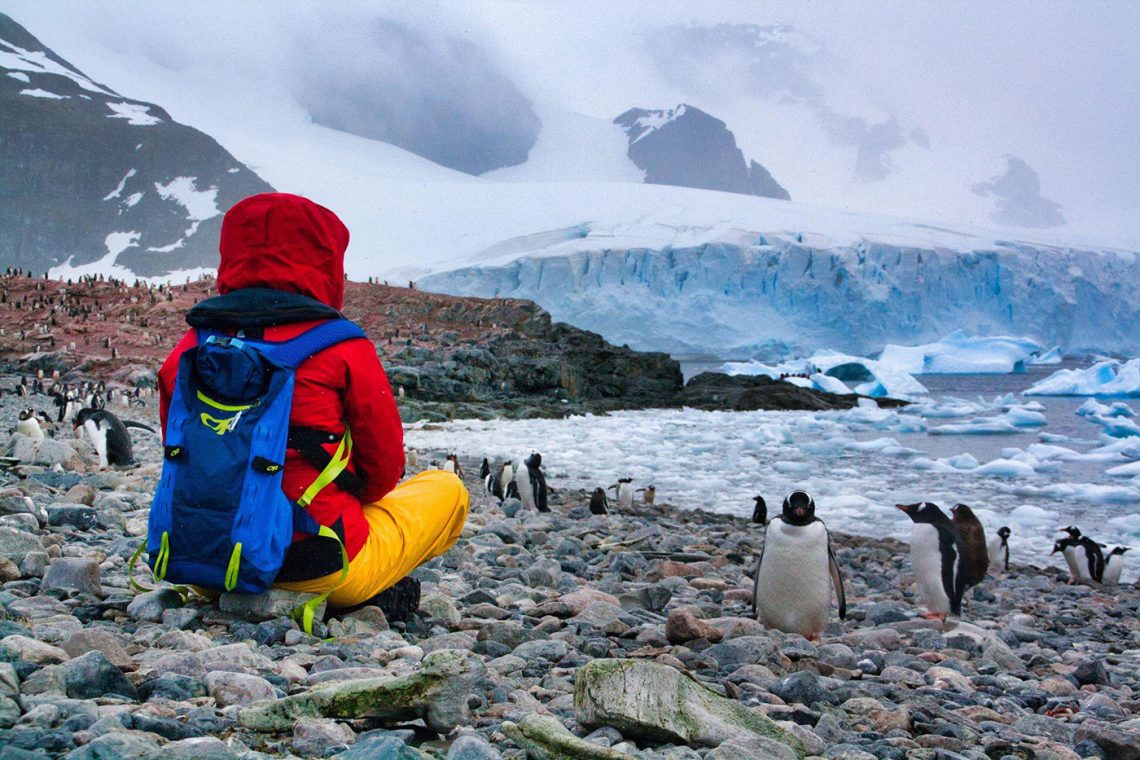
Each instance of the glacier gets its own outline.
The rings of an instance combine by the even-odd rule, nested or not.
[[[1140,353],[1140,263],[1133,251],[998,240],[971,248],[967,239],[961,248],[859,239],[838,241],[796,233],[753,233],[736,228],[729,238],[676,247],[605,246],[604,237],[591,235],[505,260],[477,261],[419,279],[425,289],[460,295],[533,299],[557,319],[600,333],[612,342],[683,356],[770,360],[809,355],[823,345],[848,354],[868,355],[890,343],[912,344],[936,341],[961,329],[977,335],[1025,335],[1042,345],[1057,346],[1066,356],[1100,351],[1132,356]]]

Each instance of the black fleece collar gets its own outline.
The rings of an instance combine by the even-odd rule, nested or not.
[[[196,328],[229,329],[260,328],[299,322],[342,317],[341,313],[333,307],[303,295],[265,288],[244,288],[200,302],[187,312],[186,320],[189,325]]]

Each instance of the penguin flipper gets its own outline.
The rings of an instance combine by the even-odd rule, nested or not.
[[[759,593],[759,585],[760,571],[763,559],[764,549],[762,548],[754,570],[754,586],[752,602],[752,619],[758,619],[758,613],[757,600]]]
[[[124,427],[141,429],[152,433],[157,434],[156,430],[149,426],[135,421],[124,420],[122,423]]]
[[[550,512],[545,479],[541,471],[536,468],[528,467],[532,489],[534,495],[536,507],[539,512]]]
[[[846,603],[844,586],[842,574],[832,547],[829,535],[828,540],[828,547],[829,569],[832,581],[835,588],[837,598],[839,619],[845,620],[846,616]]]
[[[958,539],[951,530],[939,528],[939,548],[942,561],[942,581],[943,589],[950,601],[951,612],[956,615],[961,615],[961,600],[965,590],[962,575],[957,567],[959,556]]]

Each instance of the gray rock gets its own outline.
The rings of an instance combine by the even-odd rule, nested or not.
[[[791,748],[802,758],[805,749],[799,739],[778,726],[768,718],[752,711],[737,702],[722,697],[673,668],[657,662],[627,659],[593,660],[578,670],[575,689],[575,717],[578,723],[586,727],[614,726],[625,736],[649,740],[690,744],[694,743],[712,747],[743,733],[750,733],[774,740]]]
[[[236,760],[241,756],[219,739],[214,737],[203,736],[187,738],[170,742],[162,747],[162,760]]]
[[[139,594],[128,604],[127,611],[131,618],[139,621],[156,623],[161,622],[164,610],[183,606],[183,600],[177,592],[169,588],[161,588],[155,590]]]
[[[58,589],[90,594],[97,597],[104,597],[104,592],[101,583],[99,561],[93,558],[61,557],[50,562],[40,587],[42,591]]]
[[[566,729],[558,719],[550,715],[530,714],[521,719],[518,724],[509,721],[503,722],[502,729],[517,745],[525,748],[530,756],[552,760],[628,760],[629,755],[609,748],[590,743],[576,736]]]
[[[532,661],[536,659],[543,659],[554,662],[564,658],[570,649],[564,641],[553,639],[528,641],[518,645],[511,654],[528,661]]]
[[[1092,684],[1097,685],[1110,685],[1110,681],[1103,662],[1099,659],[1094,658],[1090,659],[1082,660],[1077,666],[1073,674],[1079,684],[1082,685]]]
[[[440,733],[447,733],[466,718],[468,710],[467,699],[473,685],[486,671],[486,667],[478,657],[468,652],[444,650],[428,654],[417,671],[401,677],[352,680],[318,686],[306,692],[281,699],[258,703],[242,711],[238,716],[242,725],[258,731],[277,731],[290,729],[298,717],[371,718],[383,721],[413,720],[421,717],[429,727]]]
[[[70,752],[64,756],[68,760],[159,760],[160,751],[157,745],[137,734],[124,732],[116,732],[101,735],[81,747]]]
[[[838,704],[840,700],[836,694],[820,685],[819,678],[814,674],[808,671],[800,671],[791,674],[770,687],[770,691],[788,703],[795,703],[807,705],[823,702],[830,704]]]
[[[467,734],[459,737],[452,743],[446,756],[446,760],[502,760],[502,755],[490,743],[475,735]]]
[[[0,555],[10,560],[20,566],[28,553],[33,552],[46,555],[44,544],[37,535],[6,526],[0,526]]]
[[[98,514],[94,508],[79,504],[55,504],[46,508],[48,525],[57,527],[62,526],[69,526],[81,531],[87,531],[95,528],[98,522]]]
[[[259,594],[246,594],[224,593],[219,597],[219,607],[222,611],[243,619],[258,622],[291,616],[294,610],[317,595],[275,589]],[[314,620],[320,620],[324,614],[326,604],[322,602],[314,611]]]
[[[777,643],[772,639],[761,636],[743,636],[730,639],[709,648],[703,653],[715,660],[722,670],[733,670],[741,665],[762,663],[777,652]]]
[[[72,659],[59,666],[63,672],[67,696],[77,699],[92,699],[112,694],[121,695],[133,700],[137,699],[137,691],[135,687],[111,661],[101,651],[93,650]]]
[[[292,746],[294,751],[303,757],[318,756],[327,756],[334,750],[341,747],[346,748],[356,742],[356,734],[348,725],[332,720],[307,717],[300,717],[294,725]]]
[[[402,738],[391,734],[395,732],[371,731],[366,734],[361,735],[355,745],[346,751],[334,756],[335,760],[377,760],[381,758],[385,760],[429,760],[428,756],[415,749],[408,746]]]
[[[232,705],[249,705],[257,701],[274,699],[276,695],[275,689],[266,679],[253,675],[229,671],[212,671],[207,673],[204,680],[207,691],[220,707]]]
[[[79,657],[90,651],[101,651],[113,665],[122,670],[135,670],[135,664],[124,648],[114,635],[104,630],[91,628],[78,631],[69,636],[62,644],[62,648],[72,657]]]

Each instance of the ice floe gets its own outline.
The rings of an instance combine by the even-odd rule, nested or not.
[[[1045,352],[1043,346],[1032,338],[1007,336],[973,337],[960,329],[937,342],[915,346],[886,345],[879,358],[879,363],[913,375],[932,374],[1005,374],[1026,371],[1026,365]]]
[[[1126,362],[1111,360],[1101,361],[1086,369],[1063,369],[1036,383],[1024,392],[1024,395],[1065,396],[1140,397],[1140,359],[1133,359]]]

